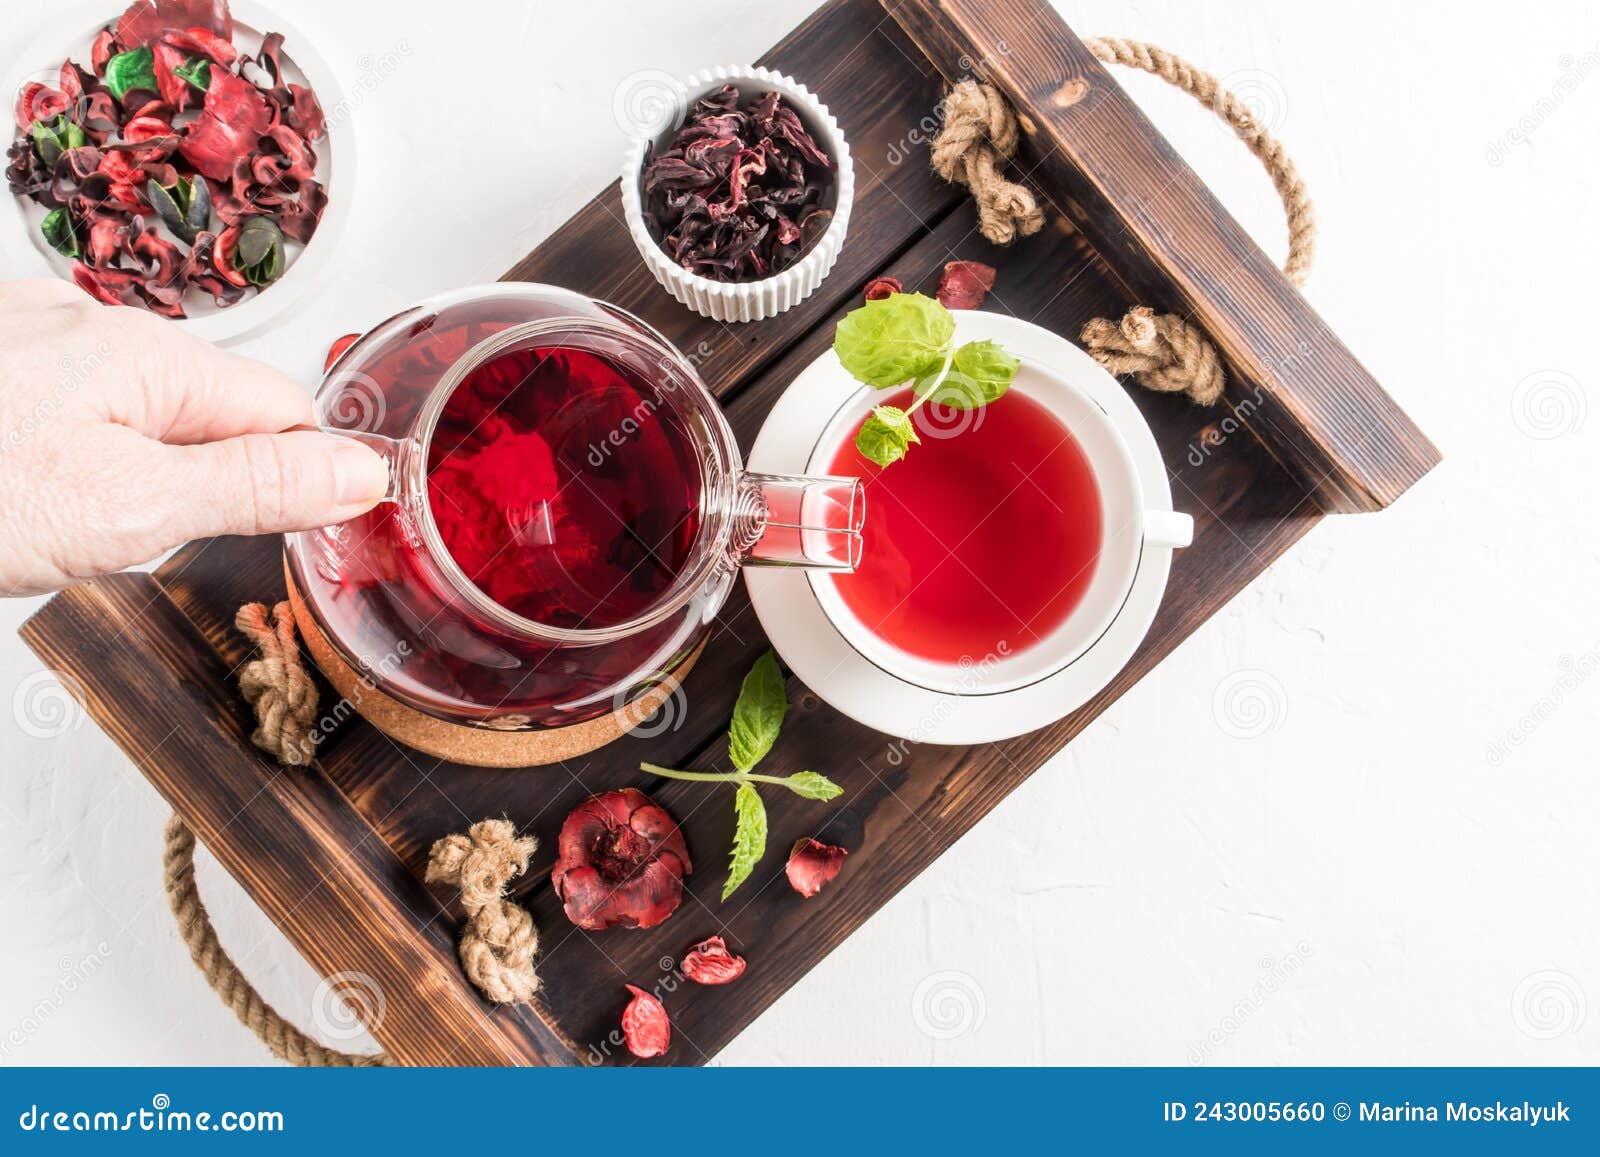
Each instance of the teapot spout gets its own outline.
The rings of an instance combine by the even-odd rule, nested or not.
[[[830,476],[775,475],[747,472],[739,478],[733,549],[737,563],[753,566],[788,566],[852,572],[860,562],[865,511],[865,494],[860,479]]]

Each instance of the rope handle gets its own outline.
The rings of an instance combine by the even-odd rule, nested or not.
[[[1282,272],[1298,288],[1303,286],[1314,259],[1316,228],[1314,208],[1305,185],[1282,143],[1270,134],[1241,99],[1221,84],[1217,77],[1180,56],[1147,42],[1102,36],[1083,42],[1099,61],[1134,68],[1156,76],[1187,93],[1217,114],[1261,162],[1279,195],[1287,219],[1289,248]]]
[[[195,882],[193,857],[196,843],[193,833],[177,814],[172,814],[165,827],[163,860],[165,889],[183,941],[203,977],[244,1026],[252,1031],[279,1059],[301,1067],[376,1067],[391,1064],[386,1054],[366,1055],[347,1053],[325,1047],[288,1022],[262,998],[221,945]]]

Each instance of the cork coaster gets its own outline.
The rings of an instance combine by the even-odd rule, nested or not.
[[[448,722],[416,710],[377,689],[340,655],[321,631],[290,575],[286,574],[289,596],[299,632],[311,657],[335,689],[360,714],[387,736],[430,755],[468,765],[502,768],[530,767],[555,763],[591,752],[614,740],[652,716],[677,689],[705,648],[704,638],[686,658],[656,686],[631,704],[606,716],[563,727],[526,731],[500,730]]]

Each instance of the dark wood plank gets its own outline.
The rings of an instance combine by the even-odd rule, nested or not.
[[[372,1032],[391,1055],[404,1064],[560,1063],[572,1053],[570,1043],[536,1015],[521,1010],[492,1012],[466,982],[455,958],[453,921],[322,775],[279,768],[249,747],[249,712],[238,696],[231,669],[147,574],[124,574],[80,586],[56,597],[23,626],[22,637],[50,667],[72,677],[68,684],[85,689],[85,709],[189,823],[199,838],[321,974],[357,971],[371,978],[385,998],[385,1013]]]
[[[1249,427],[1330,510],[1373,510],[1388,505],[1440,460],[1439,453],[1312,309],[1045,0],[881,0],[885,8],[947,77],[955,80],[978,72],[1018,109],[1026,145],[1019,161],[1058,212],[1065,213],[1130,284],[1143,304],[1188,316],[1209,334],[1231,369],[1227,397]]]

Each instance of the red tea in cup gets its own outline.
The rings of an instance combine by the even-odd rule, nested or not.
[[[860,564],[854,574],[827,576],[859,623],[888,645],[924,660],[954,664],[1022,652],[1054,633],[1082,602],[1095,575],[1104,536],[1102,501],[1088,457],[1070,430],[1046,407],[1016,390],[978,410],[959,411],[926,406],[914,416],[920,440],[903,459],[883,469],[861,455],[848,439],[831,458],[830,473],[859,476],[866,485],[867,509]],[[875,401],[905,408],[913,401],[910,389]]]

